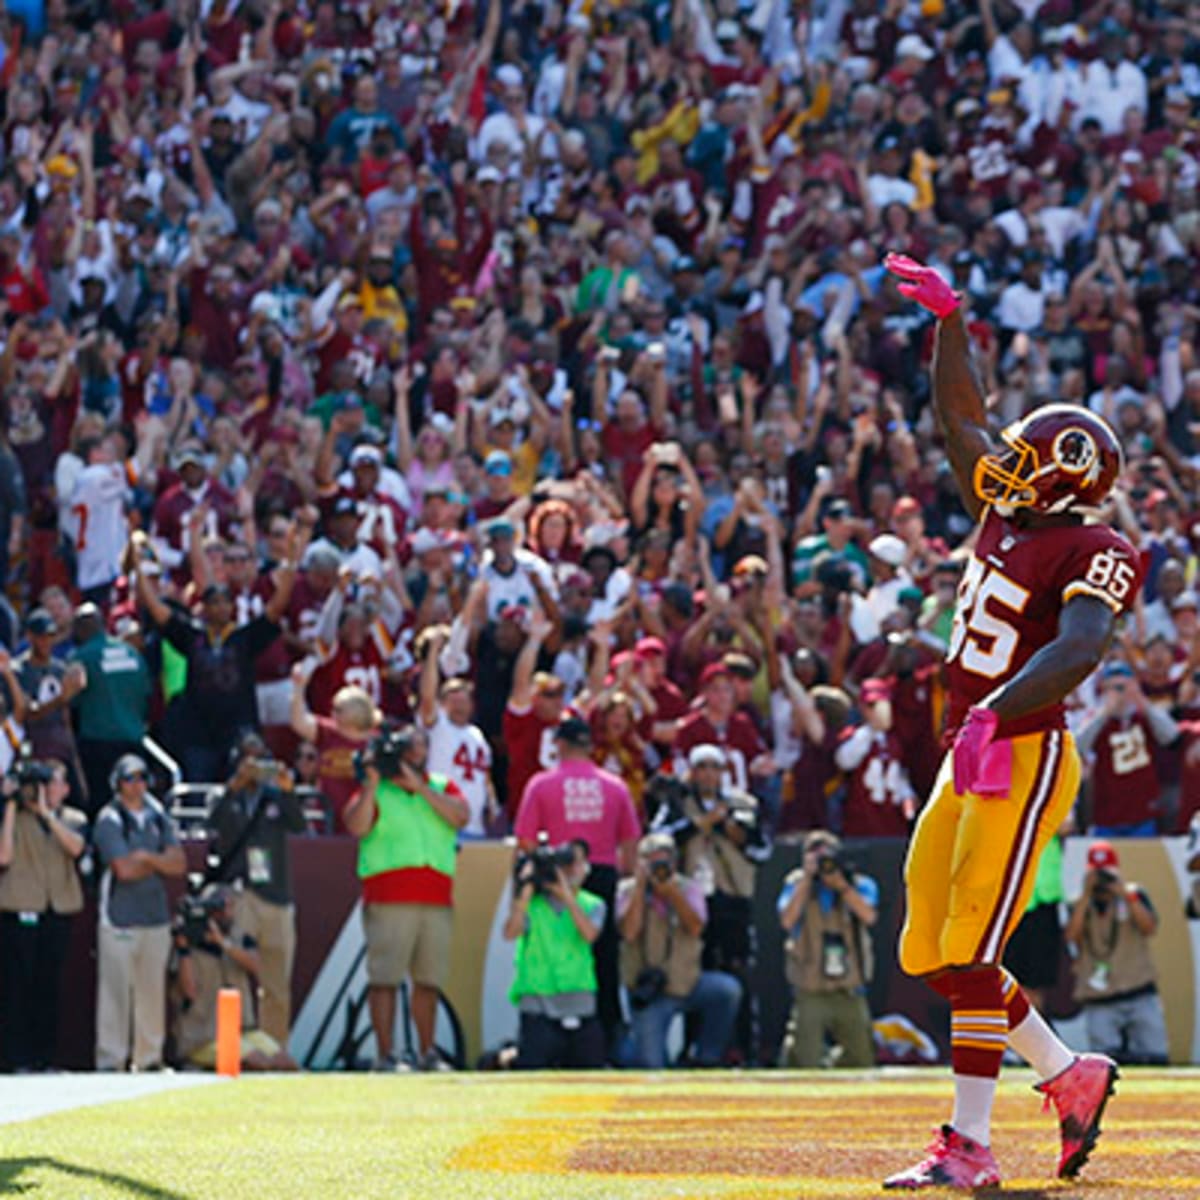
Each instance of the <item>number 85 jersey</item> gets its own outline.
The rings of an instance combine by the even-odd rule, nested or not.
[[[984,512],[974,553],[959,585],[956,611],[947,656],[949,703],[945,740],[948,746],[968,710],[1018,673],[1034,654],[1057,637],[1060,613],[1067,602],[1080,595],[1096,598],[1120,616],[1130,608],[1143,580],[1141,557],[1126,539],[1107,526],[1070,524],[1025,528],[1001,516],[990,505]],[[1063,706],[1060,702],[1000,726],[996,737],[1005,738],[1064,726]]]

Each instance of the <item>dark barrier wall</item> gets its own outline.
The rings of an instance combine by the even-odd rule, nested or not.
[[[335,1066],[339,1043],[362,1045],[368,1029],[362,1003],[365,982],[355,869],[356,845],[350,838],[295,838],[292,842],[298,935],[293,987],[293,1052],[302,1062]],[[499,934],[507,907],[512,847],[503,843],[470,843],[462,847],[456,889],[456,924],[443,1011],[458,1053],[467,1064],[515,1030],[515,1015],[507,999],[513,949]],[[1184,838],[1117,842],[1124,876],[1147,886],[1162,924],[1154,943],[1174,1062],[1196,1062],[1200,1048],[1200,923],[1182,917],[1187,885]],[[898,841],[848,842],[846,851],[859,870],[874,877],[880,889],[880,916],[873,932],[876,972],[869,996],[874,1015],[893,1012],[907,1016],[947,1051],[946,1005],[924,986],[900,973],[896,961],[897,937],[903,920],[901,878],[904,844]],[[783,935],[776,916],[776,901],[784,876],[801,862],[800,842],[783,841],[760,871],[755,903],[760,962],[756,973],[763,1064],[775,1062],[791,1002],[783,971]],[[92,1065],[94,1037],[96,912],[93,904],[75,921],[63,992],[60,1065],[78,1070]],[[1064,881],[1068,896],[1079,892],[1087,839],[1068,839],[1064,859]],[[1072,1015],[1069,963],[1064,960],[1050,1013],[1058,1018]],[[203,867],[204,847],[193,841],[187,848],[192,869]]]

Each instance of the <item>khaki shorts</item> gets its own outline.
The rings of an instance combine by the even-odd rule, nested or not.
[[[448,970],[453,918],[449,907],[412,904],[370,904],[363,907],[363,919],[367,953],[368,983],[373,986],[396,987],[408,976],[414,983],[439,988],[444,984]]]

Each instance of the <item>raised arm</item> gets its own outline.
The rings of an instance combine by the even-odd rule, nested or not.
[[[994,445],[988,432],[984,396],[974,362],[959,297],[935,271],[903,256],[892,254],[886,260],[887,269],[903,280],[899,287],[902,294],[922,305],[938,319],[933,365],[933,405],[936,418],[945,438],[946,448],[967,511],[977,519],[984,505],[974,490],[975,465],[981,457],[994,453]]]

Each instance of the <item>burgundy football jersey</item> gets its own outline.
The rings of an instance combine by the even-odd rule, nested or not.
[[[843,815],[843,832],[846,837],[906,837],[915,806],[913,790],[904,765],[905,746],[894,730],[884,735],[875,735],[869,752],[856,769],[848,774]],[[851,727],[842,731],[842,740],[854,735],[855,729]]]
[[[948,745],[970,706],[976,705],[1017,674],[1033,654],[1056,638],[1061,610],[1076,594],[1100,598],[1119,615],[1129,610],[1141,584],[1143,572],[1140,557],[1127,540],[1106,525],[1070,525],[1024,528],[987,508],[974,552],[961,581],[947,659],[949,702],[946,736]],[[1043,730],[1064,728],[1063,704],[1056,704],[1000,726],[996,736],[1006,738]]]
[[[1137,712],[1124,717],[1108,719],[1102,727],[1095,743],[1092,778],[1093,824],[1100,826],[1136,825],[1155,818],[1155,802],[1161,790],[1153,754],[1156,741],[1149,721]]]

